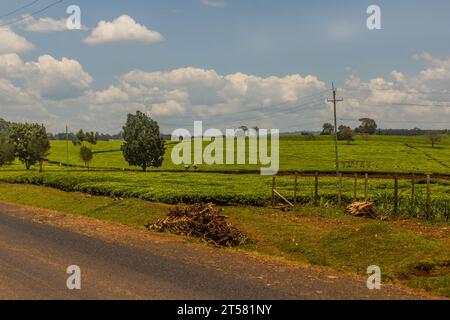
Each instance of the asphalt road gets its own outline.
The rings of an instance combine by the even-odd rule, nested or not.
[[[311,269],[291,266],[244,254],[187,243],[172,237],[154,235],[147,232],[97,221],[92,219],[50,214],[39,212],[40,221],[36,222],[34,209],[26,208],[0,203],[0,299],[212,299],[216,300],[233,299],[413,299],[422,297],[399,288],[384,287],[378,291],[371,291],[366,288],[364,279],[356,279]],[[66,270],[71,264],[81,267],[81,290],[69,290],[66,286]]]

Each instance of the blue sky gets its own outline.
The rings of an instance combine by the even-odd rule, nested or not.
[[[118,131],[126,113],[141,106],[150,112],[155,108],[159,119],[168,124],[167,130],[178,124],[184,124],[201,114],[207,119],[229,108],[229,113],[221,125],[235,124],[233,102],[240,111],[261,106],[263,110],[254,113],[255,117],[277,111],[276,106],[283,103],[293,107],[307,101],[306,97],[321,92],[335,81],[349,99],[358,94],[360,107],[355,100],[343,105],[343,117],[353,119],[370,112],[374,97],[373,91],[361,97],[363,90],[391,90],[391,97],[382,97],[387,102],[428,104],[446,103],[445,76],[423,78],[420,73],[427,70],[431,73],[447,68],[447,60],[450,55],[450,2],[442,0],[420,1],[355,1],[186,0],[154,1],[142,0],[108,0],[90,1],[78,0],[64,2],[34,17],[35,21],[40,18],[64,19],[68,16],[65,11],[68,5],[75,4],[81,8],[84,31],[30,32],[23,23],[12,24],[10,31],[33,44],[33,49],[24,50],[4,49],[4,54],[17,54],[26,68],[47,54],[58,62],[65,58],[78,62],[83,72],[92,77],[75,87],[81,91],[77,99],[86,106],[74,110],[75,96],[53,95],[48,103],[40,90],[21,84],[27,76],[4,79],[19,89],[31,91],[28,102],[22,101],[19,108],[10,100],[0,113],[0,117],[22,120],[44,122],[54,131],[61,129],[64,122],[89,129],[98,124],[99,130]],[[111,22],[124,14],[153,32],[159,33],[165,40],[156,42],[122,41],[89,45],[84,42],[101,21]],[[193,77],[191,84],[184,76],[182,85],[174,80],[181,73],[161,75],[161,79],[143,80],[117,80],[135,69],[146,73],[169,72],[194,68],[198,77],[201,70],[213,70],[221,79],[229,75],[243,74],[260,79],[249,85],[251,79],[232,79],[230,86],[245,82],[254,91],[252,95],[239,89],[239,98],[224,85],[200,87],[203,80]],[[374,112],[385,127],[415,127],[413,120],[424,120],[424,114],[413,108],[408,116],[399,107]],[[327,120],[327,111],[313,109],[297,122],[282,117],[276,122],[264,120],[261,125],[284,127],[288,130],[315,129],[321,121]],[[373,3],[379,5],[382,13],[382,30],[369,31],[366,26],[366,8]],[[91,97],[112,86],[123,91],[129,96],[118,101],[102,102],[100,107]],[[425,114],[428,127],[446,127],[442,117],[448,117],[448,109],[441,108],[438,115],[434,112]],[[128,92],[131,83],[134,87],[159,87],[158,95],[137,98],[135,93]],[[300,81],[295,89],[290,88],[291,80],[284,77],[297,74],[304,78],[310,75],[320,81],[313,87]],[[276,77],[278,90],[263,100],[256,99],[258,90],[267,89],[269,77]],[[32,6],[1,21],[9,22],[55,1],[42,0]],[[30,0],[0,2],[0,16],[30,2]],[[433,92],[437,89],[442,91],[437,95],[416,97],[412,102],[404,93],[413,90]],[[34,110],[32,105],[38,105],[35,120],[31,115],[26,117],[17,109]],[[218,90],[214,97],[199,99],[202,90]],[[407,81],[391,81],[393,71],[400,72]],[[397,111],[403,122],[398,125],[387,121],[397,116]],[[94,115],[104,113],[109,122],[98,121]],[[163,106],[169,101],[174,101],[170,107]],[[372,81],[381,78],[387,83]],[[7,95],[6,88],[2,93],[0,85],[0,94]],[[177,89],[181,95],[172,96]],[[291,89],[295,94],[285,94]],[[277,99],[284,93],[285,99]],[[250,111],[246,118],[253,116]]]

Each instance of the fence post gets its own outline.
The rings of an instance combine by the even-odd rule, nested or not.
[[[399,203],[397,202],[399,201],[398,196],[398,177],[399,176],[395,175],[394,180],[394,215],[397,216],[398,214],[398,207]]]
[[[427,200],[426,207],[427,213],[426,211],[427,217],[428,220],[429,218],[430,220],[432,211],[431,204],[431,179],[430,175],[427,175]]]
[[[319,189],[318,191],[319,185],[319,174],[317,171],[315,174],[315,190],[314,197],[314,201],[317,205],[319,198]]]
[[[296,171],[295,175],[294,192],[294,199],[293,203],[295,207],[297,203],[297,196],[298,180],[298,174]]]
[[[411,193],[410,210],[412,211],[414,209],[415,193],[415,175],[413,172],[411,180]]]
[[[342,205],[342,173],[339,173],[338,178],[338,206],[341,207]]]
[[[357,200],[357,187],[358,179],[358,175],[359,174],[355,173],[354,178],[354,189],[353,196],[355,203]]]
[[[367,172],[365,175],[365,201],[368,201],[368,179],[369,177]]]
[[[275,204],[275,194],[274,192],[276,188],[276,178],[274,175],[272,178],[272,190],[271,201],[271,205],[274,206]]]

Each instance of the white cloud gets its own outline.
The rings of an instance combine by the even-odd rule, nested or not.
[[[112,86],[111,85],[108,89],[101,91],[99,91],[95,93],[96,97],[95,98],[97,103],[103,104],[110,103],[124,102],[128,101],[129,97],[128,94],[119,88]]]
[[[50,17],[45,17],[37,19],[29,15],[22,18],[24,19],[21,23],[26,31],[31,32],[45,33],[50,32],[54,32],[67,31],[67,24],[66,26],[67,19],[63,18],[59,20],[54,19]]]
[[[132,106],[148,112],[162,122],[165,126],[166,130],[180,124],[191,125],[193,120],[206,120],[212,125],[222,128],[234,125],[238,121],[253,115],[256,119],[249,119],[248,123],[256,125],[271,124],[281,126],[284,121],[293,119],[288,113],[282,118],[271,118],[270,113],[284,111],[286,107],[291,108],[304,102],[305,97],[325,90],[326,85],[314,76],[291,75],[283,77],[270,76],[266,78],[240,73],[222,75],[213,70],[188,67],[165,72],[147,72],[140,70],[134,70],[119,77],[119,82],[115,87],[96,93],[97,98],[107,91],[114,92],[126,92],[129,98],[125,104],[119,99],[109,103],[116,108],[126,109]],[[265,121],[257,118],[264,113],[269,115]],[[323,103],[324,99],[319,96],[318,101]],[[254,112],[243,113],[249,109]],[[237,111],[242,117],[236,116]]]
[[[34,48],[33,44],[28,41],[28,40],[12,31],[9,27],[0,27],[0,54],[21,53],[28,52]]]
[[[330,121],[332,114],[331,105],[324,102],[329,93],[325,83],[313,75],[292,75],[263,77],[241,73],[221,74],[215,70],[189,67],[162,72],[148,72],[141,70],[134,70],[117,77],[117,82],[98,91],[91,89],[92,78],[83,68],[78,61],[65,58],[59,59],[46,55],[30,62],[25,62],[16,54],[0,55],[0,102],[2,113],[8,119],[19,121],[37,121],[45,123],[51,131],[61,131],[68,122],[73,130],[84,129],[114,132],[119,131],[125,120],[126,114],[138,110],[149,112],[162,126],[165,133],[180,127],[191,128],[194,120],[205,120],[205,126],[223,129],[245,125],[250,126],[257,125],[262,128],[278,128],[282,131],[305,130],[318,130],[323,123]],[[353,72],[339,91],[339,96],[346,100],[339,104],[339,122],[354,127],[358,125],[357,118],[372,117],[378,121],[380,127],[409,128],[418,126],[424,128],[442,128],[450,115],[450,108],[429,108],[413,104],[450,106],[450,91],[447,80],[450,73],[450,59],[438,59],[427,54],[425,59],[421,59],[425,64],[421,71],[411,75],[395,70],[385,75],[363,80]]]
[[[7,79],[20,80],[21,83],[25,83],[23,90],[37,97],[54,100],[61,100],[76,97],[82,94],[89,86],[93,79],[82,67],[78,61],[66,58],[58,60],[49,55],[40,56],[37,61],[23,62],[17,54],[0,55],[0,77]]]
[[[225,7],[226,5],[226,4],[225,0],[201,0],[201,2],[205,5],[215,7]]]
[[[20,24],[25,30],[29,32],[40,33],[45,33],[58,32],[69,31],[67,24],[67,18],[64,17],[58,20],[51,17],[44,17],[37,19],[30,15],[26,15],[22,17],[23,19]],[[87,27],[81,26],[82,30],[87,30]]]
[[[134,19],[127,15],[122,15],[111,22],[105,21],[100,21],[95,29],[93,29],[91,33],[84,41],[86,44],[93,45],[109,43],[121,43],[134,42],[148,44],[160,43],[164,41],[164,37],[158,32],[150,30],[145,26],[137,23]]]
[[[22,60],[17,54],[13,53],[9,54],[6,54],[0,55],[0,76],[16,76],[22,72],[23,65],[23,61]]]
[[[35,93],[43,97],[56,100],[61,99],[72,98],[78,96],[88,88],[93,79],[88,73],[84,71],[81,65],[78,61],[66,58],[58,60],[49,55],[45,55],[38,58],[37,62],[28,62],[25,66],[27,75],[26,78],[30,90]]]
[[[340,116],[345,119],[357,119],[361,117],[372,117],[380,122],[382,127],[409,128],[417,127],[428,128],[441,128],[449,125],[444,121],[450,117],[450,92],[447,85],[450,78],[450,59],[438,59],[427,53],[423,53],[412,58],[426,62],[426,67],[414,75],[408,76],[397,70],[392,71],[389,76],[373,78],[366,82],[361,81],[356,75],[351,74],[342,93],[347,98],[340,110]]]
[[[163,103],[155,104],[152,105],[151,114],[155,115],[156,116],[164,116],[176,114],[183,114],[185,111],[185,107],[179,102],[173,100],[169,100],[169,101]]]

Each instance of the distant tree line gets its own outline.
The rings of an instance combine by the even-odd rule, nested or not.
[[[361,122],[360,126],[354,129],[348,126],[344,125],[339,126],[337,133],[338,140],[347,141],[349,145],[354,139],[354,134],[358,134],[362,136],[364,140],[368,140],[369,135],[386,135],[409,136],[424,136],[433,148],[445,137],[443,136],[450,134],[450,130],[423,130],[419,128],[409,129],[378,129],[378,126],[375,120],[368,118],[362,118],[358,120]],[[334,125],[330,123],[324,123],[321,135],[331,135],[335,133]]]
[[[123,132],[120,132],[116,134],[107,134],[96,132],[95,133],[95,139],[98,141],[118,141],[123,140]],[[73,141],[77,139],[77,134],[72,132],[68,133],[63,132],[61,133],[53,134],[49,133],[49,139],[52,140],[68,140]]]
[[[383,135],[387,135],[406,136],[423,136],[429,133],[429,132],[433,132],[435,130],[427,130],[418,128],[415,128],[411,129],[379,129],[376,134]],[[439,130],[440,133],[445,134],[449,134],[450,132],[449,130]]]

